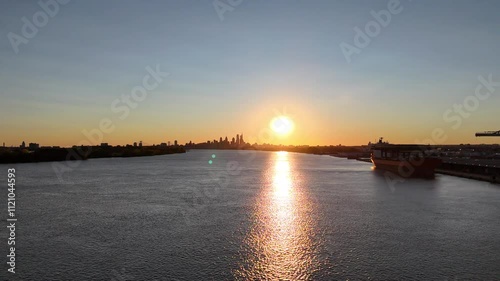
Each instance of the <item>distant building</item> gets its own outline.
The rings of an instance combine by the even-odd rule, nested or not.
[[[167,145],[167,143],[161,143],[160,146],[162,147],[166,147]]]
[[[20,147],[21,148],[23,149],[26,148],[26,145],[24,141],[23,141]]]
[[[142,141],[139,142],[139,147],[142,147],[143,145]]]
[[[101,145],[99,146],[104,147],[109,147],[109,144],[107,143],[101,143]]]
[[[243,134],[241,134],[240,139],[240,145],[244,145],[245,143],[243,138]]]
[[[33,151],[39,149],[40,147],[41,146],[37,143],[29,143],[29,150]]]
[[[236,136],[236,144],[239,145],[240,143],[240,137],[238,133]]]
[[[174,146],[178,146],[178,141],[176,139],[174,142]]]
[[[137,147],[137,142],[134,142],[133,146],[136,147]]]

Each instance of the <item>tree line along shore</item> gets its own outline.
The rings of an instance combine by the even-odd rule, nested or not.
[[[34,150],[15,148],[0,148],[0,163],[4,164],[17,163],[26,163],[43,162],[58,161],[85,160],[95,158],[130,157],[153,156],[180,153],[184,153],[187,151],[181,146],[169,146],[165,147],[161,146],[145,146],[141,147],[121,146],[110,146],[106,147],[99,146],[85,147],[59,148],[41,148]]]

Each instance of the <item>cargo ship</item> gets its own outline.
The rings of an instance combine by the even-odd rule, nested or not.
[[[404,178],[415,177],[419,177],[430,178],[434,177],[435,169],[441,165],[442,161],[441,159],[437,157],[429,156],[427,152],[429,150],[427,146],[412,144],[391,144],[383,141],[383,138],[380,138],[379,142],[371,145],[371,160],[374,165],[376,170],[383,170],[392,172]]]

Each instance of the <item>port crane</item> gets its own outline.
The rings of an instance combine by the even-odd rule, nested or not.
[[[483,137],[487,136],[494,137],[500,137],[500,130],[498,131],[489,131],[479,132],[474,135],[477,137]]]

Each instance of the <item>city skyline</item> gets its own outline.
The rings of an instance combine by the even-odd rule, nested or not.
[[[111,144],[107,142],[94,143],[90,143],[89,141],[89,145],[79,145],[81,146],[110,146],[114,145],[121,146],[129,146],[139,147],[151,145],[167,146],[190,145],[201,144],[205,143],[210,144],[217,144],[217,143],[229,145],[234,145],[238,146],[248,144],[244,139],[244,135],[242,134],[235,134],[233,138],[228,138],[228,136],[223,137],[219,137],[219,140],[215,139],[202,142],[195,142],[191,141],[184,143],[179,142],[177,139],[165,141],[157,143],[143,143],[143,141],[136,141],[125,143],[115,144]],[[40,147],[40,143],[30,142],[27,146],[27,142],[23,140],[20,145],[13,144],[7,145],[4,141],[2,147],[21,148],[30,148],[30,150],[34,150],[42,147],[59,147],[61,146],[46,144]],[[74,144],[67,147],[80,146],[78,145]]]
[[[444,1],[439,5],[429,5],[430,1],[402,1],[343,2],[318,1],[313,4],[294,2],[284,4],[262,1],[245,1],[222,16],[211,2],[188,1],[167,3],[151,1],[139,4],[133,2],[61,1],[56,14],[48,16],[48,23],[38,26],[32,37],[23,35],[33,23],[33,16],[46,10],[36,2],[6,2],[1,4],[0,15],[6,24],[0,27],[2,63],[0,69],[0,121],[1,141],[14,146],[25,141],[61,146],[70,146],[86,140],[86,133],[100,129],[103,119],[109,128],[100,142],[125,144],[138,137],[149,144],[165,142],[171,136],[182,144],[190,141],[202,142],[214,135],[244,131],[250,142],[290,145],[363,145],[382,136],[394,143],[428,143],[426,139],[439,144],[482,143],[499,143],[496,138],[475,138],[475,132],[500,129],[497,117],[500,106],[500,57],[496,55],[500,41],[496,34],[500,24],[497,12],[500,4],[495,1]],[[295,125],[292,133],[263,138],[270,128],[269,121],[280,116],[287,116]],[[138,94],[142,88],[146,94],[136,99],[130,99],[132,93]]]

